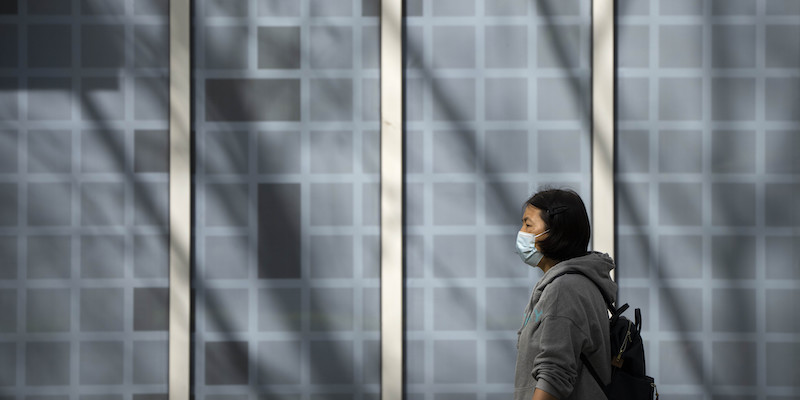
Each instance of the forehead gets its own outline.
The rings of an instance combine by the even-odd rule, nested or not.
[[[523,220],[529,220],[529,222],[534,223],[539,222],[543,222],[540,215],[540,209],[536,207],[529,204],[526,207],[523,214]]]

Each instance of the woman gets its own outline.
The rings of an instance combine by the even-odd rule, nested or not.
[[[606,301],[615,301],[616,285],[610,278],[609,273],[615,266],[609,255],[587,251],[590,235],[590,226],[584,203],[575,192],[564,190],[543,190],[526,201],[522,220],[523,224],[517,238],[517,250],[523,261],[530,266],[541,268],[544,274],[533,290],[518,337],[518,351],[515,378],[515,400],[587,399],[596,400],[605,398],[600,387],[581,361],[581,354],[586,356],[603,381],[608,383],[611,373],[608,317]]]

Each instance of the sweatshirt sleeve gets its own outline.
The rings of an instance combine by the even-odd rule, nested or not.
[[[543,319],[541,324],[538,328],[540,341],[540,351],[534,360],[532,375],[536,381],[536,387],[549,393],[560,399],[567,398],[572,392],[576,383],[580,360],[580,352],[587,337],[570,318],[558,316],[548,316]]]

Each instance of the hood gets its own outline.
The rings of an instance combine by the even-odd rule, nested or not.
[[[532,295],[530,304],[536,304],[538,301],[545,287],[560,275],[566,272],[575,271],[579,272],[591,279],[602,291],[605,298],[616,303],[617,285],[610,277],[610,271],[615,268],[615,264],[612,258],[608,254],[597,252],[590,252],[589,254],[564,261],[558,263],[545,273],[534,288]]]

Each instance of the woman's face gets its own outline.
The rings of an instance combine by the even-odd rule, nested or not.
[[[527,233],[538,235],[542,233],[547,229],[545,224],[540,215],[541,210],[538,208],[528,204],[524,212],[522,219],[522,227],[520,230]],[[547,234],[537,237],[537,241],[545,238]]]

